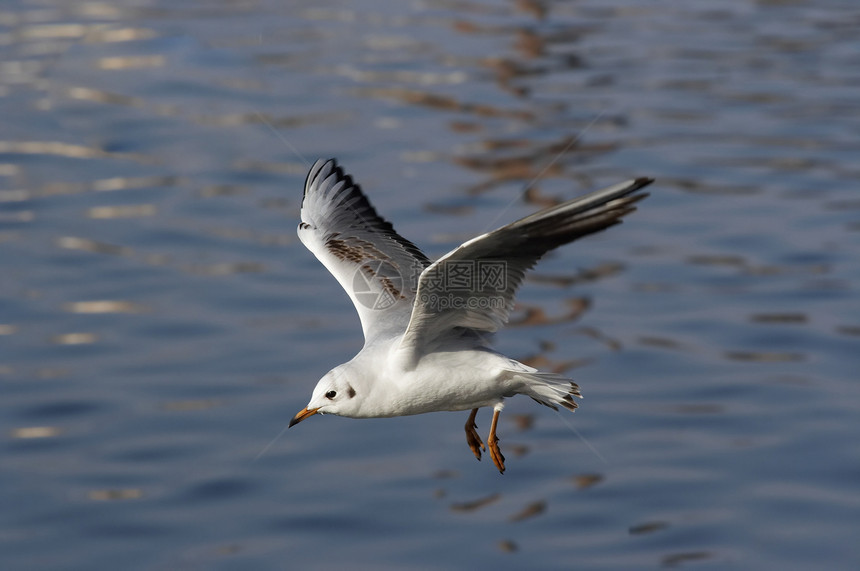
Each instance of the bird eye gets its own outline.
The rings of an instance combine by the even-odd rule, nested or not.
[[[325,397],[331,400],[335,398],[337,394],[336,391],[333,390],[326,393],[325,392]]]

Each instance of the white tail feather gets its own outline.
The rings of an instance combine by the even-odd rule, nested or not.
[[[582,398],[579,387],[574,381],[560,374],[542,372],[534,370],[529,372],[523,371],[510,371],[512,378],[522,383],[523,387],[516,392],[530,397],[537,402],[541,404],[556,410],[561,406],[573,412],[579,406],[573,397]]]

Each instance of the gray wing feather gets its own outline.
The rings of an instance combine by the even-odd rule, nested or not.
[[[399,349],[414,361],[452,335],[493,333],[506,322],[513,307],[514,297],[527,271],[547,252],[559,246],[618,224],[624,216],[635,210],[634,204],[646,197],[647,193],[635,193],[654,181],[647,178],[638,178],[607,188],[541,211],[466,242],[426,268],[420,276],[413,311]]]
[[[359,315],[366,340],[382,334],[401,333],[411,314],[417,283],[414,277],[431,263],[418,247],[398,234],[390,223],[379,216],[359,186],[339,167],[334,159],[317,161],[310,170],[305,183],[298,234],[300,239],[340,283],[353,302]]]

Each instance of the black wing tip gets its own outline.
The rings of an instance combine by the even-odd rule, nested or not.
[[[650,196],[650,192],[637,192],[655,182],[655,178],[645,177],[637,177],[630,182],[617,196],[616,198],[624,201],[629,206],[634,204]]]
[[[302,202],[302,207],[309,190],[313,187],[320,175],[324,170],[334,176],[340,181],[344,182],[343,190],[349,192],[349,196],[357,198],[358,202],[353,204],[353,208],[363,209],[363,213],[368,219],[377,221],[374,230],[383,233],[398,243],[419,262],[426,267],[430,262],[424,253],[413,243],[399,235],[394,229],[391,223],[377,213],[367,197],[365,196],[361,187],[338,163],[337,159],[333,157],[328,159],[318,159],[311,168],[306,179]],[[330,164],[330,170],[325,169]]]
[[[654,178],[646,177],[639,177],[634,179],[631,188],[631,192],[638,190],[652,184],[655,180]]]

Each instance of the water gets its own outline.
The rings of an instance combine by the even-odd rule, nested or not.
[[[76,2],[12,0],[0,9],[0,430],[0,560],[4,569],[461,568],[853,568],[857,565],[860,312],[858,306],[860,11],[850,2],[458,2]],[[511,399],[499,425],[508,473],[475,461],[463,441],[464,412],[364,421],[312,418],[271,443],[329,368],[351,357],[361,345],[359,324],[344,293],[295,237],[302,182],[310,161],[337,156],[399,230],[435,257],[467,238],[554,201],[633,176],[657,177],[652,195],[623,226],[558,251],[541,263],[521,291],[519,307],[498,345],[511,355],[574,376],[586,395],[577,414],[560,417],[524,398]],[[477,418],[485,436],[489,411]]]

